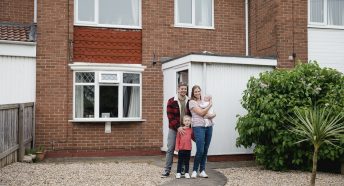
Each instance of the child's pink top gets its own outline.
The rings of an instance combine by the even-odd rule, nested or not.
[[[176,142],[175,149],[176,151],[183,150],[191,150],[192,148],[192,141],[191,143],[192,137],[191,139],[192,135],[192,128],[188,128],[184,130],[186,134],[182,135],[178,132],[176,138]]]

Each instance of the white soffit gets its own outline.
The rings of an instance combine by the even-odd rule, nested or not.
[[[147,67],[140,64],[119,64],[101,63],[92,63],[76,62],[72,63],[74,64],[69,64],[70,68],[75,71],[123,71],[138,72],[142,72]]]
[[[36,43],[34,42],[26,42],[14,41],[0,40],[0,56],[9,56],[28,57],[36,57]]]
[[[241,65],[252,65],[267,66],[271,66],[276,67],[277,65],[277,60],[275,59],[254,58],[252,57],[240,57],[220,56],[209,55],[195,54],[191,54],[186,56],[172,60],[166,62],[162,64],[162,69],[167,69],[179,65],[190,62],[212,63],[236,64]]]

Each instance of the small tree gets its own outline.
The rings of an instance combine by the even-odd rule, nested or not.
[[[338,114],[334,114],[326,108],[320,108],[316,107],[310,108],[303,108],[305,109],[296,108],[294,112],[295,117],[289,117],[288,120],[292,125],[291,126],[290,131],[295,134],[299,137],[299,141],[295,143],[299,143],[307,141],[312,143],[314,149],[313,156],[313,163],[311,181],[311,185],[314,186],[316,177],[317,167],[318,154],[320,146],[325,143],[330,145],[337,146],[335,143],[340,141],[340,140],[344,135],[344,125],[343,120],[344,116],[340,113]]]

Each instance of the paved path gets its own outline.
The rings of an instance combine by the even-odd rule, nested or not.
[[[191,185],[196,186],[222,186],[226,184],[227,182],[227,178],[221,173],[213,169],[218,169],[236,167],[240,167],[255,166],[255,163],[252,161],[230,161],[228,162],[208,162],[207,164],[206,173],[208,174],[209,178],[205,178],[187,179],[183,178],[179,179],[173,179],[173,180],[169,182],[164,184],[163,186],[187,186]],[[162,172],[164,166],[165,160],[164,156],[156,159],[156,161],[154,161],[154,164],[160,167],[162,167]],[[171,177],[175,177],[176,167],[177,165],[174,159],[174,164],[173,164]],[[193,161],[190,161],[190,176],[193,165]]]

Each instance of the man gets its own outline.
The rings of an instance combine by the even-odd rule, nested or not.
[[[168,177],[170,174],[173,162],[173,158],[175,147],[176,137],[178,131],[182,136],[185,132],[182,126],[181,128],[182,118],[185,116],[183,115],[187,115],[191,116],[190,109],[189,111],[188,104],[189,98],[186,96],[187,92],[187,85],[184,83],[179,83],[178,88],[178,93],[176,96],[169,99],[167,105],[167,115],[169,122],[169,129],[167,143],[166,159],[165,168],[164,172],[161,177]]]

